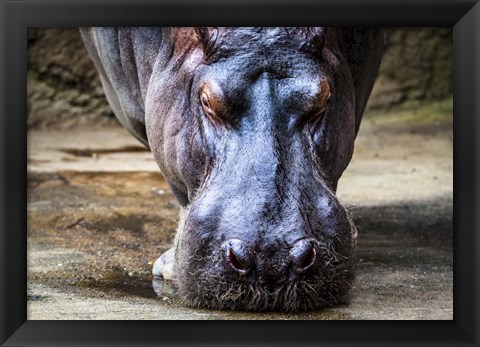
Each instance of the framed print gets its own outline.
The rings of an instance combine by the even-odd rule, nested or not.
[[[477,1],[1,1],[1,299],[0,342],[4,345],[479,345],[479,318],[478,141],[480,44],[480,6]],[[452,175],[411,173],[412,195],[426,197],[418,204],[394,204],[383,195],[395,188],[351,179],[347,190],[353,192],[357,186],[365,195],[346,193],[337,182],[354,151],[347,138],[355,139],[366,100],[362,91],[370,90],[380,63],[380,56],[372,54],[384,38],[378,29],[392,30],[393,27],[445,27],[453,33],[453,98],[435,107],[454,114],[447,132],[451,141],[435,141],[438,129],[432,121],[420,129],[433,139],[420,145],[414,142],[416,127],[387,135],[396,136],[396,148],[409,149],[390,165],[393,172],[407,170],[401,166],[412,156],[422,162],[421,150],[439,153],[439,165]],[[181,132],[176,122],[166,126],[157,119],[137,116],[138,108],[152,108],[155,101],[134,106],[130,119],[127,104],[146,92],[142,84],[133,94],[114,94],[132,80],[122,82],[105,58],[115,56],[115,46],[102,51],[98,42],[106,43],[112,35],[131,39],[119,44],[128,45],[154,33],[128,31],[127,27],[262,26],[269,45],[279,36],[274,26],[319,25],[338,29],[338,36],[350,27],[363,27],[341,48],[352,53],[341,61],[323,30],[285,30],[288,41],[299,37],[306,56],[319,49],[328,66],[317,84],[299,83],[302,78],[318,68],[309,59],[287,58],[263,50],[264,57],[224,78],[222,83],[207,78],[189,83],[191,111],[206,116],[196,124],[206,135],[184,134],[196,154],[162,154],[161,149],[189,147],[179,140]],[[70,145],[38,133],[27,141],[27,115],[34,105],[27,103],[27,41],[32,38],[32,27],[39,32],[47,28],[107,27],[95,32],[82,29],[82,37],[99,73],[110,104],[123,127],[151,150],[166,180],[157,180],[158,168],[148,153],[135,141],[123,140],[126,133],[112,132],[108,137],[95,132],[82,139],[68,134]],[[305,125],[311,132],[311,142],[330,119],[333,135],[312,161],[324,171],[313,181],[301,173],[287,175],[306,164],[293,155],[283,153],[282,144],[271,144],[265,136],[271,129],[284,130],[277,122],[290,108],[304,109],[299,119],[290,115],[288,129]],[[335,196],[359,203],[352,209],[353,220],[358,219],[359,238],[363,237],[353,310],[347,306],[318,311],[326,296],[338,304],[345,287],[274,287],[278,281],[316,271],[316,277],[342,269],[344,276],[337,282],[350,288],[350,264],[346,260],[357,239],[357,230]],[[150,272],[168,277],[168,258],[155,259],[170,248],[168,241],[157,247],[144,245],[158,236],[158,224],[173,231],[177,226],[164,221],[175,220],[181,204],[184,210],[176,242],[186,245],[175,252],[183,258],[186,271],[177,273],[187,303],[195,308],[185,308],[165,293],[170,289],[162,285],[159,299],[151,288]],[[293,214],[303,200],[314,200],[320,216],[308,221],[311,229],[325,230],[321,235],[295,234],[276,212],[289,210]],[[218,30],[209,27],[172,31],[169,35],[179,40],[189,35],[198,39],[203,58],[226,64],[217,45]],[[68,253],[69,244],[59,254],[49,254],[44,246],[51,236],[46,226],[53,221],[66,230],[86,232],[67,241],[80,244],[82,252]],[[266,187],[276,185],[276,194],[284,200],[295,191],[268,177],[269,168],[295,181],[300,192],[290,203],[271,205]],[[222,158],[228,164],[218,171],[198,144],[216,140],[236,156]],[[386,167],[370,159],[390,155],[384,144],[370,146],[364,162],[352,170],[376,174]],[[28,142],[45,150],[57,150],[64,172],[49,171],[42,155],[32,155]],[[240,208],[257,217],[260,211],[286,230],[273,235],[254,217],[240,221],[233,216]],[[142,163],[127,170],[132,175],[112,175],[109,158],[117,156],[125,166],[144,155],[150,171],[143,172]],[[410,219],[431,233],[420,243],[401,227],[395,228],[395,218]],[[49,293],[69,282],[98,288],[89,296]],[[211,197],[236,196],[241,189],[243,198],[230,199],[216,209],[227,222],[206,223],[202,216],[213,216]],[[256,226],[261,236],[251,243],[227,231],[243,223]],[[232,287],[231,277],[268,283],[271,293]],[[316,239],[327,238],[330,229],[341,228],[349,241],[336,244],[333,251]],[[251,130],[236,143],[217,135],[225,127]],[[194,256],[204,247],[215,248],[212,264],[200,265]],[[337,123],[328,117],[334,99],[351,123]],[[145,139],[156,137],[155,128],[171,126],[169,145]],[[381,118],[368,118],[364,131],[374,136]],[[451,239],[445,246],[425,247],[443,232]],[[278,97],[289,94],[288,102],[271,103],[267,91],[280,90]],[[154,70],[148,49],[133,58]],[[285,136],[285,153],[301,147],[304,143]],[[250,29],[226,37],[251,44]],[[275,60],[282,69],[253,70],[265,61]],[[80,174],[73,168],[82,161],[99,167]],[[206,285],[212,278],[228,278],[224,289]],[[342,64],[350,64],[347,83],[337,76]],[[426,94],[442,83],[431,76],[425,84]],[[362,235],[363,228],[389,228],[389,232]],[[27,273],[34,269],[35,290],[27,289]],[[376,270],[390,279],[374,286]],[[104,294],[112,302],[97,317]],[[161,205],[167,213],[158,217],[148,211]],[[251,118],[234,118],[233,105]],[[426,277],[433,288],[427,295],[421,291]],[[77,148],[74,141],[90,141],[95,145]],[[425,300],[416,308],[408,293],[417,293],[416,300]],[[179,99],[177,85],[165,98]],[[256,122],[253,111],[272,116]],[[179,69],[187,74],[195,56]],[[93,193],[96,200],[88,208],[88,198],[76,200]],[[50,257],[50,269],[35,261]],[[398,302],[374,300],[382,296],[396,297]],[[210,229],[223,230],[217,238],[208,236]],[[89,103],[76,94],[74,106]],[[284,40],[280,46],[285,55],[292,54]],[[168,114],[169,108],[157,106],[155,113]],[[314,197],[316,190],[325,190],[327,198]],[[156,311],[156,301],[166,314],[162,319]],[[40,226],[30,235],[31,218]],[[419,111],[427,119],[432,111],[428,107]],[[91,108],[112,112],[102,103]],[[217,321],[186,322],[193,317]],[[288,83],[295,74],[297,92]],[[39,220],[42,211],[49,211],[49,219]],[[147,90],[153,101],[163,96]],[[291,313],[271,313],[285,306]],[[117,146],[102,146],[102,142],[117,141]],[[37,241],[34,249],[28,241],[33,234]],[[242,149],[245,144],[254,144],[255,151]],[[443,54],[437,43],[431,54]],[[265,196],[259,208],[254,196]],[[290,226],[302,224],[293,217],[289,219]],[[117,56],[125,67],[129,57]],[[123,264],[113,257],[130,257]],[[65,30],[54,31],[60,41]],[[34,176],[26,166],[39,168]],[[135,298],[125,306],[122,297]],[[238,311],[210,311],[209,309],[234,309]],[[224,50],[233,56],[234,45]],[[141,204],[127,196],[133,192]],[[202,190],[208,180],[210,193]],[[93,230],[102,231],[101,237],[93,235]],[[75,316],[76,306],[85,310]],[[351,97],[355,102],[349,103],[341,99]],[[315,301],[319,292],[328,294]],[[274,160],[283,157],[282,166]]]

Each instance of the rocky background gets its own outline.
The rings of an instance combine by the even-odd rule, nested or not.
[[[29,128],[68,128],[79,125],[102,124],[108,123],[114,116],[106,100],[99,78],[92,62],[88,56],[77,28],[28,28],[27,64],[27,93],[28,113],[27,124]]]
[[[405,103],[423,101],[431,101],[440,100],[451,97],[453,92],[453,33],[451,28],[385,28],[385,51],[377,80],[368,105],[369,109],[376,109],[389,108]]]
[[[83,46],[78,30],[74,28],[28,28],[28,79],[27,83],[28,128],[69,128],[75,126],[96,124],[100,126],[116,121],[107,103],[97,74]],[[368,105],[369,110],[380,110],[412,103],[435,101],[451,97],[453,88],[452,81],[453,45],[451,28],[385,28],[385,52],[378,79]]]

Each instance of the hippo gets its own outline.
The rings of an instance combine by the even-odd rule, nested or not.
[[[354,275],[357,230],[347,211],[336,198],[337,183],[351,159],[362,116],[379,68],[383,47],[383,34],[381,28],[355,27],[143,27],[128,28],[97,27],[80,29],[87,50],[97,69],[109,103],[120,123],[136,138],[149,149],[181,206],[180,219],[173,247],[155,262],[152,274],[175,280],[179,297],[186,305],[199,308],[262,311],[296,311],[320,309],[348,303]]]

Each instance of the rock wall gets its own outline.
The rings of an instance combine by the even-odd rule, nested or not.
[[[451,28],[385,28],[385,49],[378,77],[367,108],[374,109],[389,108],[410,101],[437,100],[452,96],[453,88],[453,33]]]
[[[28,127],[44,127],[65,128],[85,124],[105,124],[113,121],[113,114],[106,101],[98,76],[83,46],[78,30],[74,28],[28,28],[28,67],[27,71]],[[448,28],[385,28],[386,48],[378,79],[367,107],[371,109],[378,109],[391,107],[413,100],[431,100],[440,99],[450,96],[452,92],[452,67],[453,61],[452,30]]]
[[[103,124],[111,120],[114,116],[107,102],[95,69],[85,50],[77,28],[28,28],[27,79],[28,127],[56,127],[67,128],[75,125],[88,124]]]

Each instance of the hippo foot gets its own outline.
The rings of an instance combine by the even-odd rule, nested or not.
[[[162,296],[167,295],[167,296],[176,294],[177,289],[173,267],[174,261],[174,252],[173,248],[171,248],[156,260],[153,266],[152,272],[153,276],[152,284],[154,290],[158,296]]]
[[[159,257],[155,262],[153,266],[152,272],[153,276],[157,278],[161,278],[165,280],[174,280],[175,276],[173,268],[174,262],[174,250],[175,249],[171,248]]]

